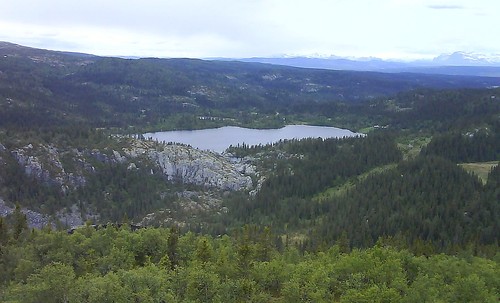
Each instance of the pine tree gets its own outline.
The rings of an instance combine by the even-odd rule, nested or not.
[[[16,205],[15,209],[13,213],[14,223],[13,234],[15,240],[19,239],[20,235],[24,232],[22,231],[28,230],[28,227],[26,215],[22,213],[21,208],[19,204],[16,204]]]
[[[0,247],[6,245],[8,241],[8,227],[6,221],[2,218],[4,217],[0,217]]]

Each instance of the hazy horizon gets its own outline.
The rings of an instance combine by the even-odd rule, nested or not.
[[[176,58],[180,57],[197,58],[236,58],[295,56],[323,57],[334,56],[357,58],[370,57],[403,60],[428,59],[458,51],[491,55],[500,53],[500,40],[496,39],[495,29],[500,28],[500,1],[486,0],[387,0],[373,1],[351,0],[299,0],[295,1],[275,0],[243,0],[239,1],[221,0],[145,0],[140,3],[109,0],[105,1],[92,0],[73,2],[58,0],[37,1],[33,0],[19,0],[3,3],[0,13],[0,40],[36,48],[85,53],[103,56],[122,56]]]

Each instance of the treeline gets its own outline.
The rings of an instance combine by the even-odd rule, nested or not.
[[[174,202],[178,197],[172,193],[174,189],[182,190],[183,186],[179,184],[168,182],[162,174],[154,172],[155,168],[144,161],[141,163],[137,163],[138,167],[130,167],[130,163],[109,163],[101,165],[95,173],[89,178],[84,187],[79,188],[69,193],[65,199],[68,203],[78,203],[79,207],[85,212],[99,214],[101,220],[110,220],[113,222],[119,222],[125,218],[138,218],[145,215],[150,212],[163,208],[176,209]]]
[[[271,172],[254,198],[236,194],[227,199],[227,205],[230,211],[222,221],[226,226],[238,226],[242,224],[254,223],[272,226],[275,230],[294,238],[306,250],[314,250],[323,245],[330,245],[345,236],[350,247],[370,247],[381,237],[395,237],[413,251],[442,252],[451,253],[473,247],[476,254],[494,255],[499,242],[500,220],[496,214],[500,212],[498,185],[498,165],[492,170],[485,185],[475,176],[467,172],[448,159],[427,154],[437,146],[443,146],[438,136],[416,159],[402,160],[391,133],[381,131],[362,138],[319,140],[312,139],[286,142],[271,147],[277,152],[267,165]],[[248,154],[261,153],[270,147],[263,146],[253,147],[243,146],[232,150]],[[488,150],[488,145],[477,141],[472,141],[482,147],[476,147],[474,151]],[[480,160],[471,151],[468,160]],[[459,147],[464,148],[464,142],[460,141]],[[457,153],[450,151],[449,158]]]
[[[393,129],[408,129],[414,131],[432,133],[454,131],[467,132],[477,127],[481,128],[493,126],[498,123],[498,115],[500,111],[500,88],[495,89],[473,89],[437,90],[421,89],[403,92],[390,99],[385,98],[366,103],[357,109],[364,116],[378,116],[380,125],[388,125]]]
[[[422,154],[427,155],[434,155],[446,158],[456,163],[473,162],[482,162],[500,160],[500,130],[497,125],[497,129],[487,130],[479,130],[475,132],[469,132],[464,134],[457,132],[450,132],[434,136],[429,144],[422,150]]]
[[[272,157],[268,164],[270,172],[254,199],[237,199],[230,203],[231,215],[242,222],[268,224],[280,229],[287,223],[293,222],[292,226],[301,225],[300,221],[312,220],[321,213],[321,206],[310,202],[312,196],[329,188],[342,185],[350,179],[377,166],[399,161],[402,157],[394,142],[394,137],[387,133],[379,133],[365,137],[334,139],[307,139],[298,141],[294,140],[273,146],[282,159]],[[250,147],[242,146],[242,150],[258,152],[269,147]]]
[[[500,229],[500,219],[497,215],[500,211],[498,186],[499,166],[495,167],[489,176],[488,181],[485,187],[476,176],[471,175],[450,161],[442,158],[421,156],[414,160],[400,163],[396,168],[367,177],[364,181],[342,195],[323,203],[328,204],[329,212],[317,229],[317,234],[312,234],[310,239],[322,239],[330,243],[346,232],[353,247],[370,247],[381,236],[402,237],[408,247],[416,244],[431,243],[429,254],[434,250],[452,253],[468,247],[492,246],[483,248],[485,253],[494,254],[498,248]]]
[[[381,239],[373,248],[350,250],[341,245],[330,246],[314,253],[302,254],[293,246],[278,245],[269,229],[258,229],[247,226],[232,236],[212,237],[191,234],[179,235],[175,229],[148,228],[133,232],[125,228],[117,229],[113,227],[97,230],[90,226],[79,229],[72,234],[45,229],[31,231],[24,229],[14,237],[13,231],[0,220],[0,301],[6,302],[302,302],[497,302],[500,289],[498,278],[499,265],[496,261],[475,257],[465,252],[458,256],[440,255],[418,256],[390,245]]]
[[[78,54],[67,54],[19,47],[11,48],[1,49],[0,68],[3,72],[0,84],[0,127],[19,128],[32,128],[71,125],[76,121],[93,127],[116,127],[125,129],[131,126],[143,128],[191,128],[191,124],[172,125],[171,116],[175,119],[183,114],[208,115],[213,111],[229,113],[232,118],[238,118],[238,112],[252,112],[272,116],[277,112],[291,116],[299,115],[313,122],[318,115],[325,115],[325,120],[341,122],[356,128],[367,127],[366,123],[382,124],[389,115],[392,125],[404,126],[417,120],[423,124],[434,118],[436,123],[462,116],[465,124],[468,119],[490,113],[495,100],[489,100],[480,95],[489,90],[432,91],[427,89],[414,90],[419,87],[453,88],[494,86],[498,84],[496,78],[414,74],[396,74],[305,69],[250,63],[197,60],[189,59],[157,59],[153,58],[130,60],[115,58],[103,58]],[[387,110],[387,97],[398,93],[397,108]],[[369,101],[375,98],[384,98],[380,103]],[[399,111],[410,107],[412,111]]]

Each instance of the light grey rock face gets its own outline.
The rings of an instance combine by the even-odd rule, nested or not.
[[[59,186],[63,192],[85,185],[86,181],[83,175],[66,172],[61,162],[61,154],[56,147],[40,145],[34,147],[31,143],[23,147],[13,150],[11,153],[17,161],[23,168],[26,174],[48,184],[51,184]],[[77,161],[81,161],[82,165],[86,164],[81,158],[80,160],[78,153],[71,156]]]
[[[23,207],[22,211],[26,216],[29,229],[30,228],[35,228],[40,229],[50,224],[55,229],[55,225],[51,222],[50,217],[34,211],[24,208]]]
[[[99,167],[95,161],[110,164],[125,164],[128,170],[136,170],[145,167],[151,167],[151,173],[161,172],[167,180],[203,186],[208,190],[236,191],[241,190],[251,191],[253,189],[252,178],[255,174],[255,168],[251,161],[234,159],[230,157],[207,151],[203,151],[186,146],[165,144],[128,138],[123,143],[122,147],[116,150],[106,149],[102,150],[94,149],[88,149],[80,150],[68,148],[61,148],[50,145],[36,144],[29,144],[9,150],[1,145],[2,153],[10,153],[19,164],[24,173],[50,185],[59,187],[63,193],[86,185],[86,178],[92,178],[92,173],[98,171]],[[40,228],[56,220],[70,227],[82,225],[88,219],[99,220],[98,214],[82,214],[75,204],[71,207],[58,211],[53,218],[27,209],[23,209],[30,227]],[[179,207],[187,212],[220,211],[220,202],[217,198],[201,195],[194,197],[179,197]],[[14,211],[1,200],[0,207],[0,215],[6,216]]]
[[[87,220],[98,221],[99,219],[99,215],[90,213],[82,214],[79,207],[75,203],[71,207],[63,209],[57,212],[56,215],[57,218],[61,223],[70,228],[84,225]]]
[[[68,209],[63,209],[57,212],[56,216],[60,222],[64,224],[69,227],[80,226],[84,224],[84,221],[81,214],[80,210],[77,205],[73,205]]]
[[[186,146],[161,144],[155,144],[145,141],[136,141],[131,148],[123,151],[130,157],[146,156],[148,158],[159,167],[168,180],[174,180],[182,182],[210,187],[215,187],[224,190],[248,190],[252,188],[252,181],[250,176],[245,174],[233,163],[229,159],[218,154],[207,151],[203,151]]]
[[[251,157],[238,158],[229,153],[225,154],[223,154],[235,167],[237,170],[244,174],[249,175],[253,175],[257,174],[255,164],[254,166],[255,159]]]
[[[57,212],[55,218],[61,223],[68,227],[80,226],[84,224],[86,220],[98,220],[100,216],[91,214],[82,215],[77,205],[73,205],[68,209],[63,209]],[[36,212],[27,208],[22,208],[21,212],[26,215],[27,223],[29,228],[35,228],[40,229],[50,224],[54,228],[56,227],[53,220],[50,216]],[[6,217],[14,212],[14,208],[8,206],[2,198],[0,198],[0,217]]]
[[[0,217],[4,217],[12,213],[13,211],[13,209],[7,206],[2,198],[0,198]]]
[[[25,214],[27,222],[29,228],[35,228],[40,229],[49,224],[55,227],[55,226],[51,221],[49,216],[30,210],[26,208],[21,208],[21,212]],[[14,212],[14,208],[7,206],[3,199],[0,198],[0,216],[3,217],[10,215]]]

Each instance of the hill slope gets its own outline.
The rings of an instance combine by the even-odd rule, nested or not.
[[[193,113],[210,116],[211,111],[226,111],[254,110],[265,113],[284,112],[299,112],[304,104],[309,105],[335,101],[350,102],[375,98],[422,87],[435,88],[486,87],[500,85],[499,78],[432,75],[403,73],[399,74],[304,69],[255,63],[208,61],[189,59],[135,59],[105,58],[82,54],[58,52],[28,48],[0,42],[0,126],[37,127],[78,122],[103,127],[148,126],[160,124],[166,117],[183,113]]]
[[[311,248],[334,241],[346,231],[356,247],[370,245],[380,236],[404,232],[408,240],[427,240],[446,252],[453,245],[481,245],[498,243],[498,219],[487,215],[497,213],[497,183],[488,182],[484,185],[456,165],[461,162],[498,161],[499,139],[500,89],[463,89],[468,86],[491,86],[499,81],[495,78],[461,77],[409,74],[386,74],[302,69],[258,64],[180,59],[146,59],[130,60],[37,50],[2,43],[0,62],[0,163],[0,200],[13,212],[15,202],[48,216],[66,219],[75,213],[81,220],[118,221],[123,217],[149,224],[177,225],[189,230],[222,234],[245,223],[271,225],[280,233],[297,233],[298,241]],[[192,128],[201,116],[243,117],[251,122],[258,116],[282,124],[303,113],[309,114],[310,122],[320,117],[334,125],[339,122],[373,131],[365,137],[340,140],[308,140],[266,146],[234,148],[232,152],[243,159],[232,161],[185,147],[154,144],[110,133],[117,132],[139,133],[139,128],[164,126]],[[412,89],[420,86],[461,88],[448,90]],[[314,198],[328,191],[337,193],[319,201]],[[374,224],[359,234],[359,227],[368,220]],[[98,127],[116,127],[102,131]],[[223,118],[221,123],[235,122]]]

